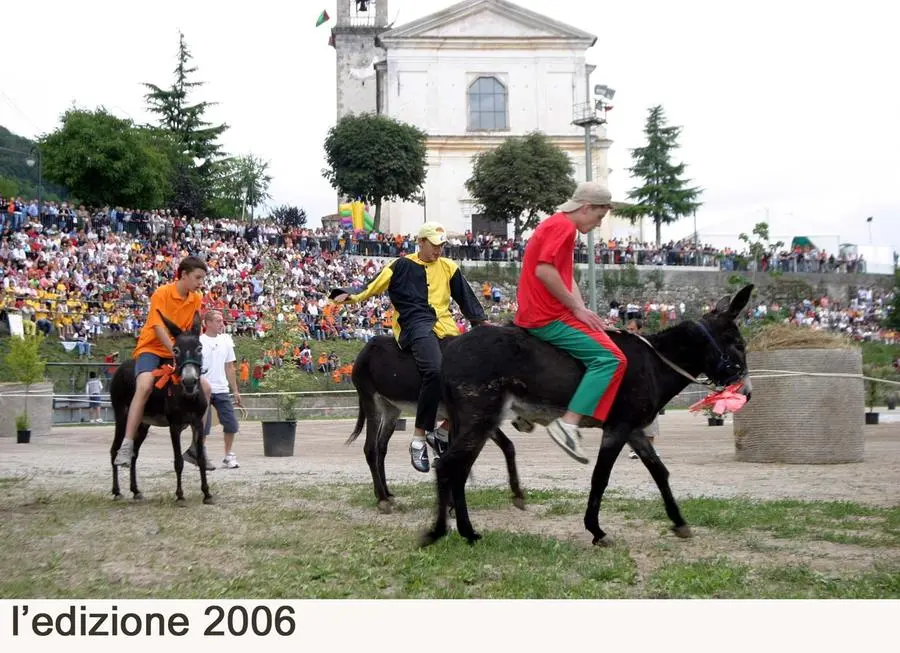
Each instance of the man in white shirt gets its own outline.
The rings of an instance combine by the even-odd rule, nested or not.
[[[225,455],[223,462],[225,468],[233,469],[239,467],[233,448],[234,437],[238,430],[238,422],[233,411],[232,398],[229,394],[229,387],[235,404],[241,407],[241,399],[235,373],[235,362],[236,358],[232,337],[224,332],[225,328],[222,312],[215,310],[208,310],[203,318],[207,330],[200,337],[203,350],[203,376],[209,383],[212,391],[210,405],[215,408],[224,432],[224,447]],[[209,435],[212,423],[212,410],[207,413],[205,428],[205,435]]]

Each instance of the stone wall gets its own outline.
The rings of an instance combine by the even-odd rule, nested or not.
[[[39,383],[31,386],[28,390],[27,407],[32,438],[50,435],[51,426],[53,401],[52,397],[53,387],[51,383]],[[14,383],[0,383],[0,437],[15,437],[16,431],[15,418],[24,412],[26,397],[9,395],[24,395],[26,387],[22,384]]]
[[[657,301],[676,304],[682,301],[694,308],[718,299],[734,292],[747,283],[752,282],[757,286],[757,301],[786,303],[825,296],[843,302],[849,302],[859,288],[879,288],[888,292],[893,286],[893,275],[859,274],[830,274],[796,273],[775,275],[767,273],[729,272],[708,268],[652,266],[598,266],[596,270],[598,304],[605,307],[612,298],[621,301]],[[481,283],[487,280],[500,285],[506,297],[513,297],[521,269],[518,264],[477,262],[461,262],[464,273],[479,295]],[[588,298],[587,265],[576,265],[576,275],[584,297]]]

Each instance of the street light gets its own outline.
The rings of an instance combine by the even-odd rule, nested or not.
[[[0,147],[0,150],[23,155],[27,157],[25,160],[26,165],[30,168],[34,167],[36,162],[38,166],[39,182],[38,210],[40,215],[42,200],[42,155],[39,147],[35,147],[33,152],[27,152],[4,147]],[[37,160],[35,160],[34,156],[35,152],[37,156]]]
[[[242,206],[241,221],[243,222],[245,214],[246,205],[249,189],[246,185],[240,188],[242,196]]]
[[[615,90],[605,85],[595,85],[594,94],[602,99],[591,102],[591,95],[590,74],[596,67],[589,64],[586,68],[586,95],[584,104],[575,104],[574,111],[573,124],[585,128],[585,139],[584,144],[586,169],[585,180],[592,181],[592,126],[606,124],[605,113],[610,107],[604,100],[611,101],[615,95]],[[589,286],[589,304],[592,311],[597,312],[597,296],[595,258],[594,231],[593,228],[587,235]],[[598,115],[598,111],[603,111],[603,118]]]
[[[872,234],[872,228],[873,216],[868,216],[870,217],[867,217],[866,221],[868,225],[869,235],[869,241],[870,247],[873,243]]]

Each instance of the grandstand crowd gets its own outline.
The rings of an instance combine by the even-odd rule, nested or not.
[[[267,220],[244,223],[233,220],[188,220],[164,210],[140,211],[111,207],[95,210],[46,201],[40,212],[36,203],[0,197],[0,279],[0,312],[19,311],[28,327],[53,335],[88,356],[91,342],[102,333],[138,333],[155,287],[172,279],[177,260],[191,253],[205,257],[210,268],[204,306],[223,310],[230,333],[262,337],[277,323],[293,327],[308,341],[366,339],[391,330],[392,310],[386,295],[355,306],[337,306],[326,299],[333,287],[361,287],[379,271],[385,260],[415,251],[414,237],[373,233],[360,240],[338,229],[284,227]],[[792,305],[760,305],[748,311],[747,320],[779,315],[779,319],[815,328],[840,330],[860,339],[894,340],[894,333],[878,328],[889,298],[863,289],[858,297],[843,305],[827,297],[809,298]],[[644,244],[608,242],[597,246],[602,262],[672,265],[700,265],[734,269],[735,252],[675,241],[657,249]],[[520,260],[524,245],[486,234],[465,233],[452,238],[444,254],[455,259]],[[760,270],[861,271],[862,261],[838,261],[826,253],[798,252],[758,262]],[[629,297],[617,298],[610,310],[624,319],[631,312],[664,326],[685,316],[684,301],[675,305],[652,301],[628,304]],[[479,290],[492,316],[506,316],[516,311],[514,297],[506,296],[500,287],[487,284]],[[331,374],[342,365],[335,361],[325,365],[304,359],[302,367]]]

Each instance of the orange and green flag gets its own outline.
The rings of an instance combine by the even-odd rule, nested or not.
[[[328,21],[330,17],[327,13],[327,11],[323,10],[319,16],[316,23],[316,27],[317,27]]]

